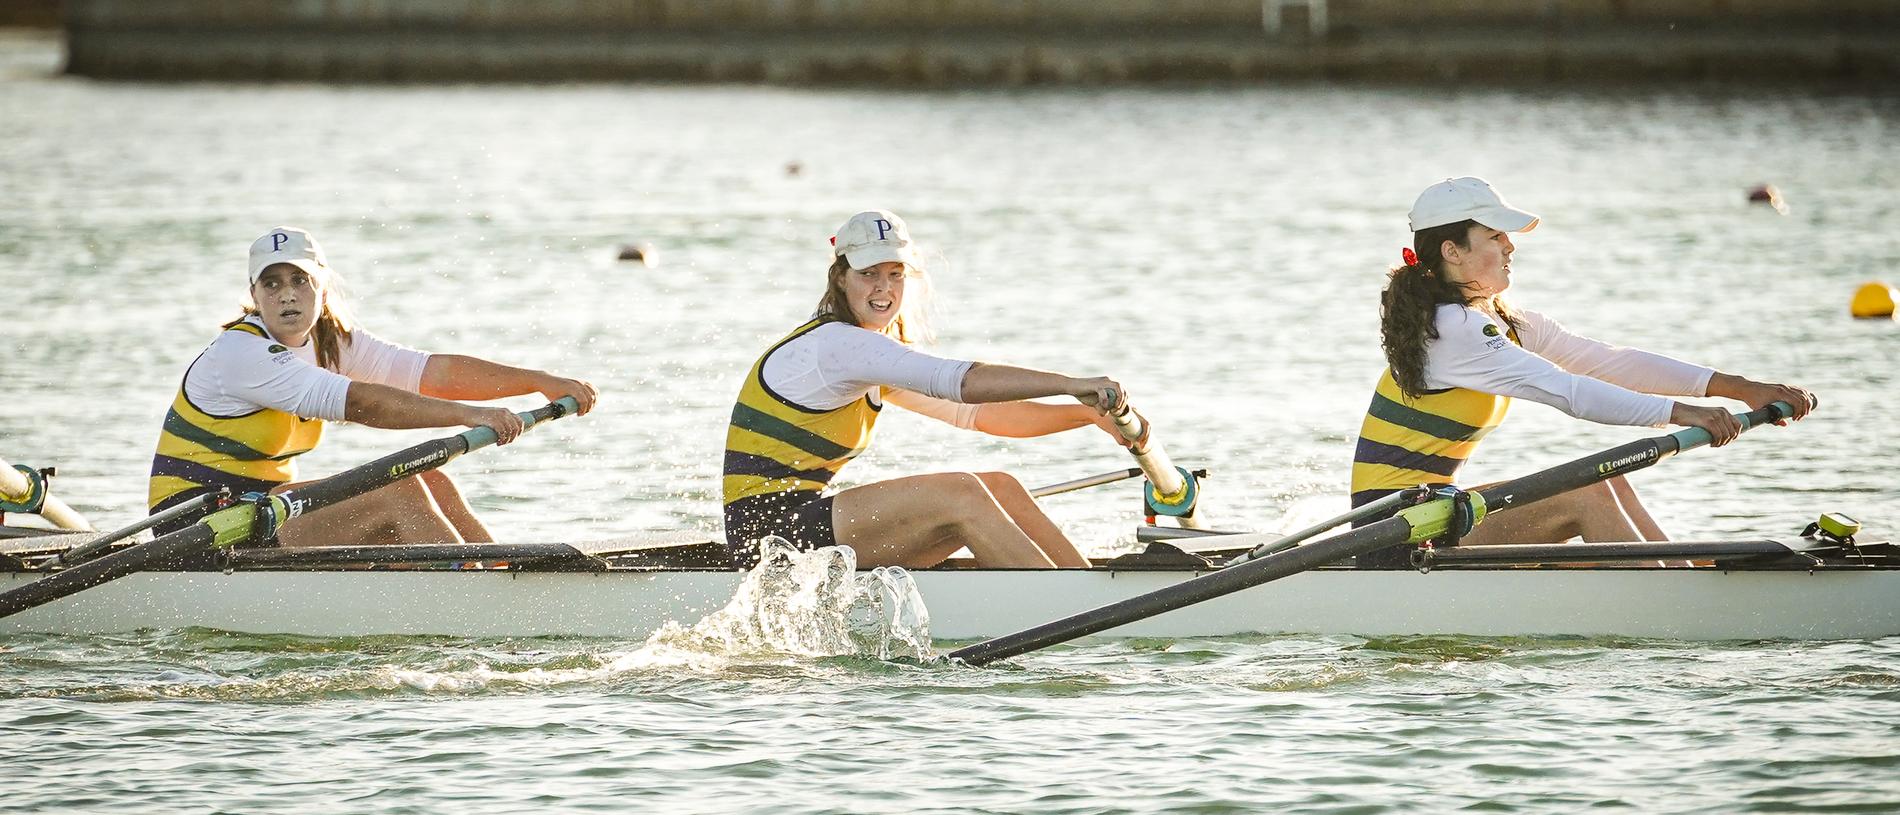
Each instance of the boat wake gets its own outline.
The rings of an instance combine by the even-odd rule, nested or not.
[[[848,656],[929,661],[936,657],[931,645],[928,610],[910,574],[900,567],[878,567],[860,575],[853,550],[840,546],[801,553],[774,536],[763,541],[760,562],[748,573],[728,605],[688,627],[671,621],[650,636],[643,647],[615,662],[617,668],[699,665],[738,658],[781,655],[809,658]]]

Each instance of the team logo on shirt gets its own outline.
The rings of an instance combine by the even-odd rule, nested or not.
[[[286,347],[279,344],[271,344],[267,349],[267,353],[276,354],[288,350]]]
[[[1496,337],[1500,335],[1500,331],[1495,324],[1487,323],[1483,329],[1483,333],[1487,336],[1492,337]]]

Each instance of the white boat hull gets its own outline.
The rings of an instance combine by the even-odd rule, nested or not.
[[[1866,639],[1900,635],[1900,569],[1832,569],[1815,572],[1573,568],[1440,570],[1432,573],[1323,570],[1303,574],[1111,630],[1106,636],[1197,637],[1250,633],[1516,635],[1603,635],[1690,640],[1763,639]],[[422,634],[478,637],[565,635],[642,639],[668,620],[691,624],[730,600],[742,576],[732,572],[249,571],[136,574],[1,620],[0,633],[103,633],[198,626],[240,632],[340,636]],[[1094,570],[1082,572],[956,570],[912,573],[930,610],[932,636],[964,641],[1000,635],[1187,580],[1193,572]],[[36,578],[17,573],[0,575],[0,590],[15,588]]]

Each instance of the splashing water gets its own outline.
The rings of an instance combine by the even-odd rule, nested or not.
[[[774,653],[813,657],[858,655],[885,659],[904,658],[925,661],[935,658],[930,639],[928,611],[911,575],[900,567],[879,567],[858,575],[854,550],[839,546],[801,553],[781,538],[769,537],[763,542],[760,562],[746,576],[730,602],[689,628],[671,621],[653,634],[635,657],[646,662],[669,655],[684,662],[701,662],[692,656]]]

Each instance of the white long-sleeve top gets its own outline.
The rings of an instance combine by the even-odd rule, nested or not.
[[[268,407],[305,418],[339,421],[344,420],[348,386],[353,381],[380,384],[416,392],[430,354],[387,342],[359,328],[352,331],[350,341],[342,344],[337,373],[317,365],[314,338],[300,346],[288,347],[271,337],[261,337],[242,331],[224,330],[189,368],[183,384],[187,398],[200,410],[213,416],[234,417]],[[263,329],[262,321],[253,315],[245,320]]]
[[[973,427],[979,406],[961,403],[962,381],[974,362],[943,358],[924,353],[886,335],[843,322],[830,322],[819,326],[777,348],[766,357],[760,373],[764,384],[778,395],[810,410],[833,410],[867,397],[877,404],[884,397],[903,408],[967,429]]]
[[[1612,425],[1659,426],[1667,423],[1674,402],[1666,396],[1703,396],[1714,370],[1639,349],[1615,346],[1567,332],[1561,324],[1535,311],[1516,310],[1521,346],[1507,339],[1505,322],[1484,309],[1453,304],[1439,305],[1436,315],[1437,338],[1428,344],[1424,376],[1427,389],[1463,388],[1542,403],[1579,418]]]

